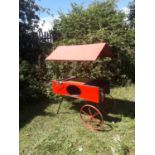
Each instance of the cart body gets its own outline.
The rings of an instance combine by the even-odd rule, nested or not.
[[[82,99],[88,101],[94,102],[95,103],[99,103],[101,99],[100,94],[101,94],[100,91],[101,91],[99,87],[88,85],[83,82],[73,81],[60,81],[62,82],[54,80],[52,82],[52,91],[56,94],[67,96],[74,97],[72,98]]]

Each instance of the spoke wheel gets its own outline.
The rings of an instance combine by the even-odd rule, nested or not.
[[[101,127],[104,121],[103,122],[103,117],[100,111],[95,106],[89,105],[88,104],[83,106],[82,106],[80,110],[80,116],[83,122],[86,126],[88,128],[94,130],[100,130]]]

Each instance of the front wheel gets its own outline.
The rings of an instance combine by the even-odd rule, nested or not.
[[[88,128],[94,130],[100,130],[101,127],[104,122],[103,120],[103,116],[99,109],[98,109],[94,106],[88,104],[83,106],[82,106],[80,110],[80,116],[82,120],[82,121],[86,126]]]

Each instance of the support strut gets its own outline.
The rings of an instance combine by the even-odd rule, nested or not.
[[[59,113],[60,108],[63,101],[63,97],[61,101],[62,102],[60,102],[58,107],[57,114]]]

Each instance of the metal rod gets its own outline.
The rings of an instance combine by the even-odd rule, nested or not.
[[[61,101],[59,104],[58,110],[57,111],[57,115],[59,112],[60,108],[63,101],[63,97]]]

